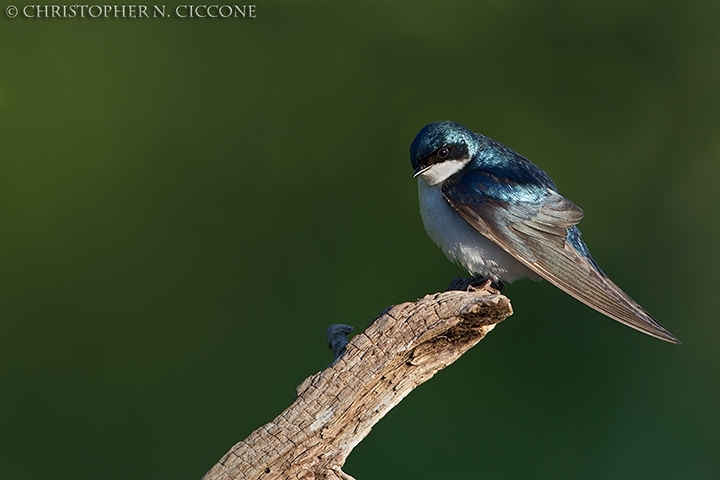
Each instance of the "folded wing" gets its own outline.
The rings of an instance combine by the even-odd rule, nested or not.
[[[656,338],[673,343],[681,343],[636,302],[609,279],[591,258],[575,226],[583,217],[583,211],[570,201],[548,188],[530,201],[508,200],[481,194],[467,182],[450,179],[443,186],[443,194],[452,207],[469,223],[482,234],[497,244],[515,258],[542,277],[578,300],[613,319]]]

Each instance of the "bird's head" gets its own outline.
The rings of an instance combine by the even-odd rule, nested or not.
[[[420,176],[431,186],[442,182],[466,166],[477,151],[477,142],[474,134],[466,128],[454,122],[448,121],[440,121],[428,125],[422,128],[413,141],[410,148],[411,163],[414,170],[413,177]]]

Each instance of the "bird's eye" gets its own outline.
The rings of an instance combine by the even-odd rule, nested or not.
[[[447,147],[443,147],[437,151],[437,157],[441,159],[444,159],[448,157],[450,152],[450,149]]]

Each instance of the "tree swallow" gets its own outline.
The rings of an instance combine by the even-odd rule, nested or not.
[[[453,122],[444,121],[430,124],[420,130],[410,147],[411,161],[418,184],[421,215],[428,234],[450,260],[458,264],[474,276],[480,276],[500,285],[524,277],[536,280],[545,279],[581,302],[617,321],[659,339],[678,344],[679,340],[606,276],[591,256],[576,226],[584,216],[583,210],[558,193],[556,185],[545,172],[525,158],[504,145]]]

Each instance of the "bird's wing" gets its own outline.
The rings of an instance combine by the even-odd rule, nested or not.
[[[541,187],[542,193],[529,201],[483,194],[477,187],[478,183],[464,181],[460,178],[451,178],[443,184],[444,197],[457,212],[479,232],[497,244],[516,259],[542,277],[578,300],[615,320],[654,337],[673,343],[681,343],[636,302],[616,285],[602,272],[589,254],[575,225],[583,218],[583,211],[561,195],[546,187]]]

